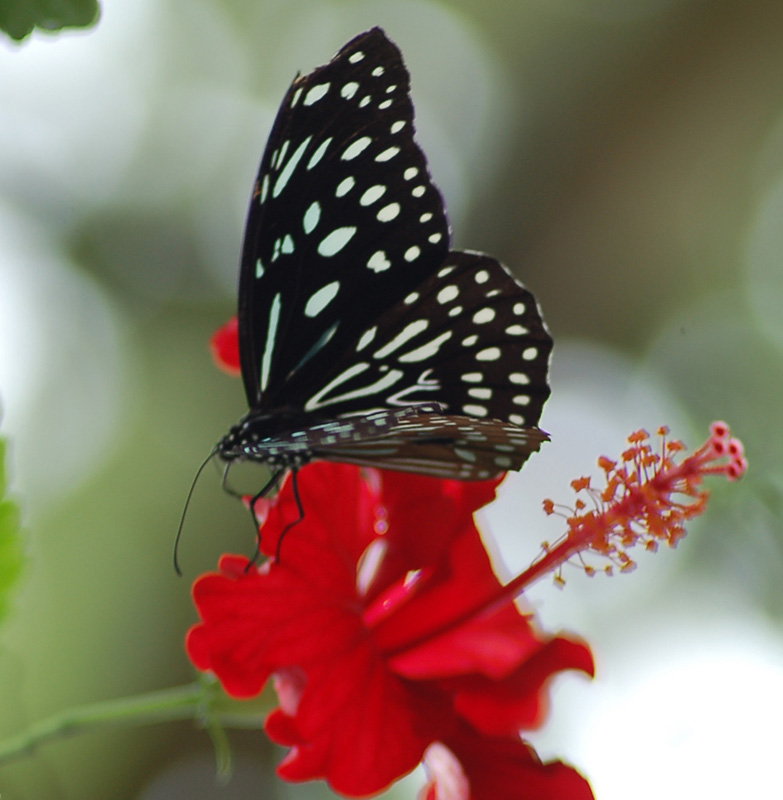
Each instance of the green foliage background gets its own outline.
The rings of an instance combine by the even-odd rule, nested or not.
[[[16,40],[22,40],[36,28],[45,31],[56,31],[65,28],[88,26],[96,20],[99,12],[98,3],[94,0],[0,0],[0,29]]]

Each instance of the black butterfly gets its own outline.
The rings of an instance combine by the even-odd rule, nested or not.
[[[295,79],[283,101],[264,152],[249,209],[240,270],[238,312],[240,362],[250,412],[219,441],[215,451],[223,461],[250,460],[268,465],[277,476],[315,458],[388,468],[447,478],[477,481],[520,466],[548,435],[536,427],[549,390],[546,373],[552,344],[533,297],[500,263],[481,253],[449,251],[450,234],[443,201],[430,178],[425,156],[414,141],[413,108],[409,95],[409,76],[397,47],[377,27],[352,39],[329,63]]]

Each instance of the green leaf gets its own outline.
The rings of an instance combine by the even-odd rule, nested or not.
[[[6,489],[5,470],[5,441],[0,438],[0,623],[8,613],[12,593],[19,581],[24,560],[20,524],[20,513],[16,504],[5,496]]]
[[[13,40],[22,40],[36,28],[49,32],[68,27],[88,27],[97,21],[99,14],[98,0],[0,0],[0,30],[5,31]]]

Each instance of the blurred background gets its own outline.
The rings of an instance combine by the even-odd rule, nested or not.
[[[278,105],[293,76],[323,63],[351,36],[377,23],[400,45],[410,69],[420,140],[449,207],[456,245],[499,256],[536,293],[555,339],[551,397],[541,422],[553,440],[505,485],[483,521],[498,543],[498,570],[521,571],[559,528],[540,511],[543,497],[571,502],[570,479],[592,471],[597,455],[617,455],[631,430],[666,424],[691,447],[702,443],[712,419],[725,419],[746,445],[751,471],[739,485],[716,481],[709,511],[675,552],[640,557],[636,573],[607,579],[565,570],[566,588],[538,585],[529,597],[546,627],[582,634],[595,649],[597,680],[565,676],[554,684],[552,722],[532,739],[545,758],[564,757],[589,777],[598,800],[770,797],[781,741],[777,721],[783,713],[783,534],[780,521],[783,480],[783,5],[776,0],[452,0],[438,3],[413,0],[112,0],[94,29],[0,44],[0,397],[13,491],[23,507],[29,563],[0,647],[0,735],[7,736],[65,707],[183,684],[193,677],[181,643],[195,617],[188,586],[225,551],[253,552],[248,520],[209,470],[197,485],[179,553],[185,579],[177,579],[170,564],[173,540],[190,480],[218,437],[245,411],[241,383],[215,371],[206,348],[210,333],[235,311],[237,263],[247,202],[262,148]],[[260,732],[231,733],[237,760],[234,780],[220,788],[208,737],[191,722],[81,736],[47,745],[28,760],[0,769],[2,799],[327,798],[322,786],[284,786],[271,775],[274,753]],[[412,799],[421,778],[413,777],[389,794]]]

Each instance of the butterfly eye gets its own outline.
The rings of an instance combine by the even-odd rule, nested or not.
[[[238,328],[241,370],[249,408],[238,429],[221,440],[216,451],[225,461],[250,460],[266,464],[275,472],[320,459],[404,470],[437,476],[477,481],[520,466],[547,436],[536,427],[548,393],[547,373],[551,342],[533,296],[498,262],[484,254],[450,251],[449,227],[442,197],[430,178],[426,158],[416,142],[409,76],[397,47],[377,27],[353,39],[327,64],[294,81],[282,103],[265,149],[249,207],[240,269]]]

